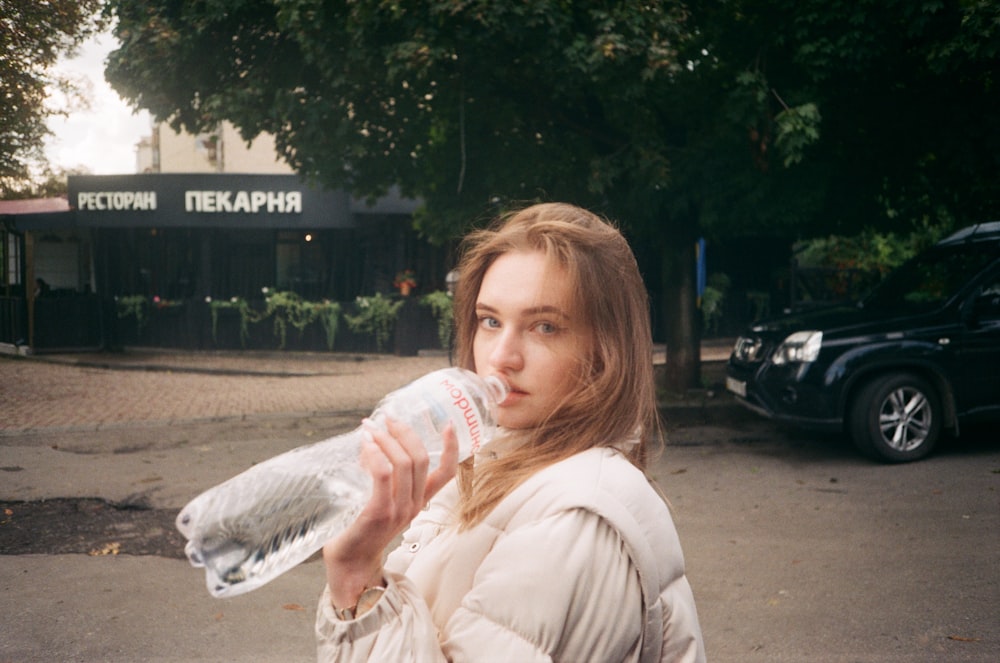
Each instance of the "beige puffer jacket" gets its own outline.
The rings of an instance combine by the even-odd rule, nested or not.
[[[458,492],[454,481],[444,488],[407,531],[400,547],[389,556],[385,566],[388,588],[376,606],[357,620],[342,622],[333,615],[327,589],[320,600],[316,626],[319,661],[630,661],[705,661],[705,654],[694,601],[685,573],[681,547],[667,507],[642,474],[618,452],[605,448],[589,450],[542,470],[516,489],[480,524],[461,533],[452,523]]]

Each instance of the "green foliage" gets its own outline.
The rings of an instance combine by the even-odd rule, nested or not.
[[[880,232],[870,228],[857,235],[849,236],[832,235],[802,242],[795,253],[799,266],[844,269],[855,269],[884,275],[932,244],[946,234],[948,228],[943,226],[919,225],[907,233]]]
[[[171,124],[196,133],[229,119],[248,140],[264,130],[275,135],[280,154],[297,172],[319,183],[373,199],[394,186],[425,203],[414,219],[424,236],[443,241],[508,207],[536,200],[566,200],[596,209],[619,221],[640,249],[663,260],[653,283],[688,283],[673,272],[689,262],[694,239],[764,233],[788,238],[857,232],[867,226],[898,233],[913,219],[950,219],[959,225],[990,218],[1000,206],[1000,127],[991,110],[1000,106],[1000,85],[996,84],[1000,7],[994,2],[915,2],[904,0],[723,2],[716,0],[625,2],[542,0],[529,3],[435,0],[417,3],[236,0],[184,4],[170,0],[107,0],[121,46],[108,58],[106,77],[123,97]],[[663,294],[667,344],[697,341],[680,306],[694,295]],[[671,364],[669,378],[692,378]],[[668,363],[693,353],[668,353]]]
[[[22,176],[0,177],[0,199],[6,200],[40,198],[66,197],[68,188],[67,175],[86,174],[80,169],[66,169],[59,167],[54,169],[47,165],[42,165],[40,171],[28,172]]]
[[[820,128],[821,116],[815,103],[807,103],[794,108],[787,108],[776,115],[774,119],[776,130],[775,145],[784,156],[783,165],[788,167],[801,162],[804,157],[805,148],[818,141],[820,134]]]
[[[245,349],[249,334],[249,324],[251,316],[250,308],[248,303],[245,299],[233,296],[230,300],[216,300],[209,298],[209,304],[212,321],[212,333],[213,341],[217,341],[217,331],[219,314],[220,310],[235,310],[239,313],[240,319],[240,338],[241,344]]]
[[[366,297],[357,297],[355,303],[355,314],[345,314],[344,317],[350,329],[356,333],[373,334],[377,350],[381,352],[390,338],[400,309],[405,302],[401,300],[394,300],[379,293]]]
[[[801,242],[796,247],[796,264],[801,268],[820,270],[822,277],[821,283],[814,284],[829,296],[840,299],[854,299],[860,296],[889,272],[916,255],[946,234],[949,229],[947,225],[933,225],[925,223],[916,225],[907,233],[880,232],[869,228],[857,235],[851,236],[832,235]]]
[[[453,298],[448,292],[439,290],[424,295],[420,301],[422,305],[430,307],[437,323],[437,329],[439,341],[443,349],[448,349],[450,346],[453,323]]]
[[[703,325],[706,332],[714,334],[718,334],[718,323],[723,314],[723,305],[726,295],[731,284],[731,280],[725,273],[713,273],[708,276],[706,285],[701,300],[701,309],[703,320]]]
[[[305,303],[299,295],[293,292],[277,291],[266,291],[264,311],[255,314],[253,321],[259,322],[269,317],[273,319],[274,333],[280,338],[279,349],[285,349],[287,338],[287,328],[290,323],[301,333],[306,325],[313,320],[312,308]]]
[[[549,196],[590,203],[605,199],[638,171],[665,184],[665,140],[656,116],[673,78],[684,72],[681,50],[687,38],[684,6],[678,1],[568,3],[556,0],[528,3],[457,3],[447,0],[402,4],[365,0],[349,3],[250,0],[179,4],[165,1],[111,0],[121,46],[109,58],[106,76],[120,94],[176,127],[196,132],[224,120],[232,121],[247,139],[264,130],[274,134],[280,152],[297,171],[330,187],[347,187],[358,196],[376,197],[394,185],[426,202],[426,213],[420,216],[421,230],[435,240],[457,235],[492,205]]]
[[[324,329],[326,344],[329,351],[333,350],[335,340],[339,325],[341,308],[339,304],[325,299],[324,301],[316,304],[316,315]]]
[[[134,317],[136,322],[136,334],[140,334],[148,319],[148,313],[149,301],[147,297],[143,295],[131,295],[116,297],[117,318],[122,319],[130,317]]]
[[[98,14],[103,0],[4,0],[0,5],[3,26],[0,30],[0,124],[0,196],[7,198],[10,192],[24,188],[25,182],[32,179],[32,171],[45,167],[44,140],[50,133],[46,125],[50,117],[67,114],[77,106],[86,102],[79,84],[66,78],[56,76],[50,71],[61,55],[72,54],[82,41],[99,30],[102,24]],[[60,106],[50,98],[50,90],[61,92],[66,105]]]
[[[305,300],[295,292],[265,289],[265,308],[261,311],[254,310],[245,299],[234,297],[229,300],[210,300],[209,304],[212,316],[212,326],[213,340],[217,340],[218,315],[220,310],[237,310],[240,316],[240,340],[244,348],[249,337],[249,324],[256,324],[268,319],[272,320],[274,333],[279,339],[278,349],[284,349],[287,344],[287,333],[289,325],[298,330],[300,336],[308,325],[318,320],[323,327],[325,333],[327,348],[332,351],[339,323],[340,307],[338,303],[327,300],[316,302]]]
[[[774,0],[763,3],[723,3],[711,1],[692,3],[692,15],[709,51],[717,60],[720,83],[731,91],[723,107],[732,120],[750,128],[754,165],[767,177],[755,178],[742,174],[727,179],[734,205],[725,207],[725,215],[749,226],[757,215],[796,220],[780,229],[793,235],[854,234],[871,225],[884,232],[905,232],[911,220],[951,218],[959,226],[993,217],[1000,202],[1000,190],[995,185],[1000,167],[994,156],[1000,149],[1000,128],[987,110],[1000,103],[1000,86],[996,86],[996,59],[1000,51],[1000,5],[994,2],[913,2],[909,0],[865,0],[832,4],[825,0]],[[795,168],[766,168],[772,160]]]

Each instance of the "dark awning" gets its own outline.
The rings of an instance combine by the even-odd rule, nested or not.
[[[67,199],[62,197],[46,198],[0,201],[0,219],[11,223],[16,230],[23,231],[48,230],[71,228],[75,226],[75,217],[69,206]]]

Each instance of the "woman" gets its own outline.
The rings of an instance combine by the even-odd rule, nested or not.
[[[659,439],[646,293],[632,252],[618,230],[587,211],[567,204],[542,204],[526,208],[467,238],[455,297],[456,363],[484,375],[499,375],[512,389],[498,411],[499,435],[456,470],[457,442],[449,429],[441,465],[430,474],[424,447],[408,427],[390,422],[385,433],[374,429],[362,455],[375,483],[371,500],[355,523],[323,549],[328,582],[316,616],[319,660],[440,661],[703,661],[705,656],[694,602],[685,574],[682,551],[666,505],[643,474],[649,440]],[[383,563],[382,550],[409,525],[401,545]]]

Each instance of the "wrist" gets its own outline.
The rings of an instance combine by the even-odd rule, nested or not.
[[[342,621],[348,621],[356,619],[371,610],[381,598],[386,588],[383,580],[379,583],[369,587],[365,587],[356,600],[349,607],[339,608],[337,603],[331,599],[331,606],[336,617]]]
[[[344,558],[337,554],[337,550],[328,545],[323,552],[328,586],[330,591],[330,598],[333,605],[342,608],[354,606],[363,592],[367,589],[379,586],[384,586],[382,562],[381,557],[370,559]]]

